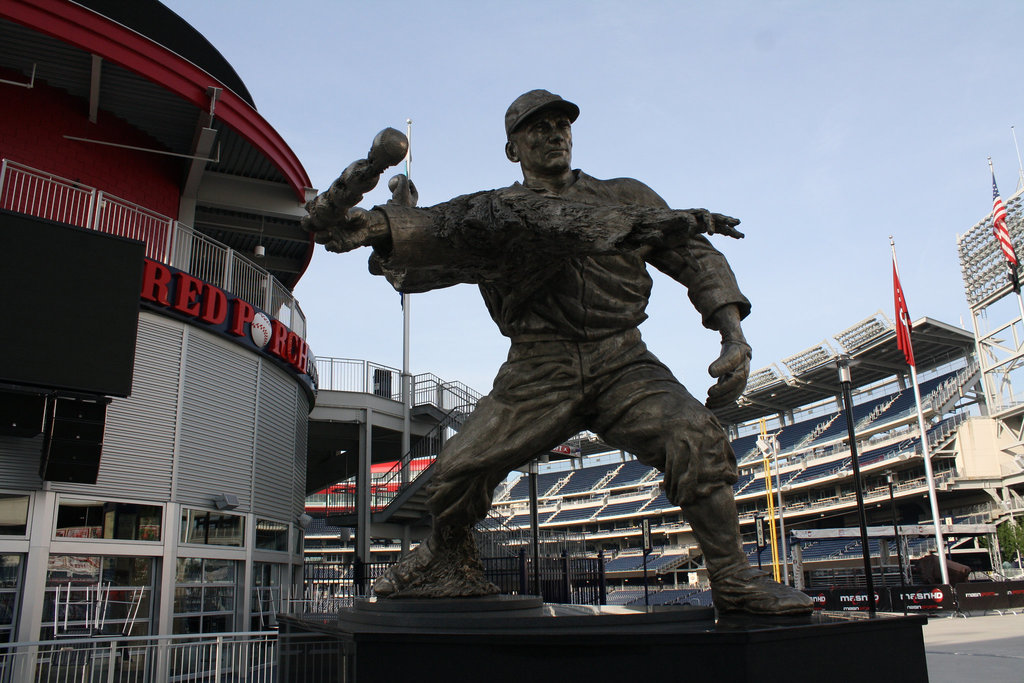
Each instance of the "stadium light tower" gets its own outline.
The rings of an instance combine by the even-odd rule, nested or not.
[[[1019,335],[1019,329],[1024,323],[1024,303],[1015,296],[1017,306],[1002,303],[1002,299],[1015,295],[1007,274],[1006,260],[997,240],[993,238],[994,213],[990,213],[957,239],[957,247],[967,302],[971,309],[973,325],[978,351],[977,356],[983,379],[982,385],[988,412],[998,420],[1015,418],[1021,411],[1021,402],[1013,390],[1019,387],[1024,368],[1024,342]],[[1006,226],[1017,254],[1024,253],[1024,190],[1019,190],[1005,202],[1007,215]]]

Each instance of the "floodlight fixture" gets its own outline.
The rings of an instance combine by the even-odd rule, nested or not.
[[[783,381],[783,376],[776,366],[770,365],[750,373],[744,393],[751,393],[775,383]]]
[[[892,329],[892,322],[879,310],[872,316],[861,321],[832,337],[847,351],[853,352],[870,344],[883,336]]]
[[[965,233],[957,237],[957,249],[960,262],[966,297],[969,305],[975,307],[1011,285],[1006,271],[1008,265],[992,232],[992,214],[990,213]],[[1024,204],[1022,201],[1023,188],[1005,203],[1007,212],[1007,228],[1015,250],[1019,254],[1024,253]]]
[[[824,339],[822,343],[785,359],[781,362],[791,371],[793,377],[830,362],[837,356],[836,352]]]

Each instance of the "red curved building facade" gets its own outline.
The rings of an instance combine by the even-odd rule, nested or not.
[[[22,334],[15,337],[0,363],[0,643],[97,634],[154,635],[265,629],[301,588],[303,508],[308,417],[315,391],[315,370],[305,338],[305,318],[291,291],[308,265],[314,244],[299,224],[311,184],[301,164],[275,129],[257,113],[250,94],[224,57],[186,22],[155,0],[128,3],[105,0],[4,0],[0,9],[0,245],[15,265],[4,279]]]

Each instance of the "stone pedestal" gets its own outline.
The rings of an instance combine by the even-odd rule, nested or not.
[[[538,598],[499,596],[491,598],[435,601],[423,600],[364,602],[331,616],[280,617],[281,681],[345,681],[349,683],[385,683],[422,681],[539,683],[544,682],[628,683],[647,680],[780,681],[898,680],[902,682],[928,681],[922,629],[927,620],[922,616],[828,612],[796,617],[725,616],[715,620],[711,608],[675,607],[601,607],[541,604]]]

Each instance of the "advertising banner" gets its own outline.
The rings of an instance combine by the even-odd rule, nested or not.
[[[842,588],[834,590],[835,609],[842,611],[868,611],[870,606],[867,592],[865,588]],[[880,611],[891,611],[891,601],[887,590],[875,589],[875,610]]]
[[[1005,583],[987,582],[977,582],[975,583],[960,583],[956,585],[956,591],[959,608],[964,611],[981,611],[1009,609],[1009,595]]]
[[[807,588],[802,591],[810,597],[814,605],[815,611],[829,610],[829,611],[838,609],[835,599],[834,592],[830,589],[819,589]]]
[[[1024,607],[1024,581],[1007,581],[1000,584],[1005,588],[1009,608],[1019,608]]]
[[[955,595],[950,585],[915,585],[902,589],[898,587],[888,589],[891,596],[892,611],[925,612],[955,611],[957,606]]]

